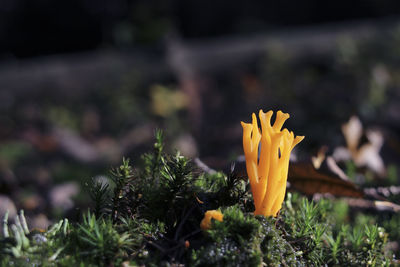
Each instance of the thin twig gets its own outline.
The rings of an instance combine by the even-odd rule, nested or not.
[[[186,235],[183,237],[181,238],[184,240],[185,240],[189,237],[197,234],[203,230],[199,229],[191,233]]]
[[[158,249],[164,254],[166,254],[166,252],[163,247],[160,246],[152,241],[148,241],[147,243],[153,246]]]
[[[177,241],[178,236],[182,228],[184,223],[187,219],[189,216],[193,211],[195,207],[196,206],[192,206],[188,212],[187,212],[185,216],[181,221],[176,231],[174,236],[174,240]]]
[[[215,174],[216,172],[216,171],[208,166],[202,161],[197,157],[194,160],[194,162],[198,168],[199,168],[204,172],[208,174]]]

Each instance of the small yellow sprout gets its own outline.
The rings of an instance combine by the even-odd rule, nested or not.
[[[213,219],[217,220],[221,222],[223,221],[223,215],[220,211],[216,210],[210,210],[206,211],[203,219],[200,225],[201,229],[206,230],[210,229],[211,227],[211,219]]]
[[[243,145],[246,161],[246,165],[247,173],[249,178],[255,206],[255,215],[272,216],[276,217],[282,205],[285,196],[290,154],[293,148],[304,139],[304,136],[294,136],[293,132],[289,132],[286,128],[282,130],[281,129],[285,121],[289,118],[289,114],[277,111],[275,123],[271,126],[271,119],[273,111],[264,112],[260,110],[259,115],[261,126],[261,133],[259,128],[256,115],[252,113],[252,123],[247,123],[241,122],[243,129]],[[259,152],[260,141],[261,142],[260,153]]]

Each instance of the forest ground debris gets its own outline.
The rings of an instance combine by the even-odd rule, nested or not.
[[[298,194],[289,193],[278,218],[253,215],[254,206],[249,190],[249,184],[233,173],[226,175],[220,172],[210,174],[197,172],[190,161],[178,152],[170,156],[163,151],[162,134],[158,132],[153,151],[143,156],[143,164],[135,169],[128,160],[123,160],[111,180],[116,186],[96,186],[91,193],[94,209],[83,213],[81,222],[71,222],[66,219],[60,220],[44,232],[29,229],[25,224],[25,218],[22,212],[12,225],[4,217],[0,242],[0,266],[119,266],[123,264],[153,266],[169,266],[173,264],[186,264],[192,266],[319,266],[323,264],[346,266],[389,266],[397,263],[392,254],[385,246],[390,237],[381,225],[373,224],[366,225],[364,220],[346,221],[351,211],[347,208],[344,216],[334,216],[336,201],[322,199],[315,203]],[[224,217],[222,222],[212,219],[210,229],[202,232],[200,224],[205,211],[219,208]],[[393,228],[392,224],[386,225]]]

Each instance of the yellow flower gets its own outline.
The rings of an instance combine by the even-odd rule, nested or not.
[[[246,161],[246,165],[247,173],[249,178],[255,206],[255,215],[276,216],[282,205],[285,196],[290,154],[293,148],[304,139],[304,136],[294,136],[293,132],[289,132],[286,128],[282,130],[281,129],[285,121],[289,118],[289,114],[277,111],[275,123],[272,126],[270,121],[274,111],[263,112],[261,109],[259,115],[261,126],[261,133],[259,128],[256,115],[252,113],[252,123],[247,123],[241,122],[243,129],[243,145]],[[260,155],[258,150],[261,142]]]
[[[210,210],[206,211],[203,219],[200,225],[201,229],[206,230],[210,229],[211,227],[211,219],[213,219],[217,220],[221,222],[223,221],[223,215],[220,211],[216,210]]]

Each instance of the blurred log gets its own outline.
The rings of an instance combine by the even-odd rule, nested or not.
[[[261,35],[242,37],[244,36],[219,38],[202,41],[183,41],[172,38],[169,43],[169,63],[177,73],[189,73],[207,71],[217,71],[223,69],[229,68],[237,64],[242,64],[267,53],[277,48],[293,55],[319,55],[329,53],[337,49],[338,41],[342,38],[350,38],[355,41],[358,41],[375,37],[383,34],[389,30],[398,26],[400,22],[399,18],[390,18],[392,19],[369,20],[357,21],[316,26],[281,30]]]
[[[260,59],[269,54],[273,54],[278,50],[293,57],[297,56],[307,58],[329,56],[338,49],[338,42],[347,38],[354,41],[368,40],[375,38],[384,38],[386,33],[393,31],[400,23],[399,17],[394,19],[368,20],[353,22],[288,29],[252,36],[225,37],[216,39],[202,40],[182,40],[172,37],[167,40],[164,51],[160,49],[137,49],[130,51],[120,51],[100,50],[92,52],[76,54],[59,55],[15,61],[4,61],[0,63],[0,111],[17,104],[20,97],[31,98],[29,97],[55,96],[57,100],[67,96],[69,101],[90,95],[100,88],[120,88],[126,80],[136,74],[145,81],[158,82],[175,78],[189,98],[188,108],[190,125],[197,140],[211,140],[209,144],[203,145],[212,145],[213,138],[220,135],[207,127],[203,117],[207,117],[209,126],[220,122],[217,115],[214,122],[211,115],[217,108],[222,109],[233,108],[224,102],[225,92],[221,92],[219,86],[212,84],[211,74],[224,74],[243,66],[253,66],[260,63]],[[396,125],[397,120],[391,124]],[[237,114],[232,114],[237,119]]]
[[[220,94],[218,86],[208,86],[206,77],[216,73],[225,73],[229,70],[256,62],[270,54],[278,52],[295,57],[311,58],[331,55],[339,49],[340,42],[344,40],[351,40],[351,42],[358,42],[382,36],[399,25],[400,19],[386,19],[384,20],[370,20],[292,29],[287,29],[256,36],[249,36],[227,37],[209,40],[197,41],[181,40],[175,37],[169,38],[167,44],[167,61],[179,82],[181,88],[190,99],[189,113],[191,124],[195,137],[199,140],[209,135],[206,128],[207,124],[204,120],[205,112],[212,110],[212,103]]]
[[[114,88],[120,85],[124,77],[132,76],[137,71],[143,72],[150,77],[159,73],[166,73],[165,64],[159,57],[154,58],[152,54],[147,54],[142,51],[130,52],[121,52],[105,50],[100,51],[74,54],[64,55],[58,55],[21,60],[9,61],[3,61],[0,65],[0,108],[3,105],[11,105],[18,97],[38,94],[64,96],[78,98],[100,88],[104,88],[108,86]]]
[[[139,49],[123,52],[108,50],[100,50],[93,52],[51,56],[21,60],[8,60],[0,63],[0,84],[1,92],[8,91],[11,97],[36,90],[44,90],[61,92],[65,94],[77,94],[109,84],[118,83],[123,76],[136,69],[151,77],[155,74],[171,73],[168,67],[172,67],[173,72],[177,77],[200,72],[213,72],[220,71],[233,66],[247,63],[264,55],[277,47],[293,55],[319,55],[328,53],[336,49],[339,38],[349,37],[354,40],[362,40],[382,35],[385,31],[396,28],[400,23],[400,19],[396,18],[389,19],[369,20],[281,30],[257,36],[248,36],[228,37],[198,41],[180,41],[176,38],[170,38],[167,44],[167,56],[161,51]]]

